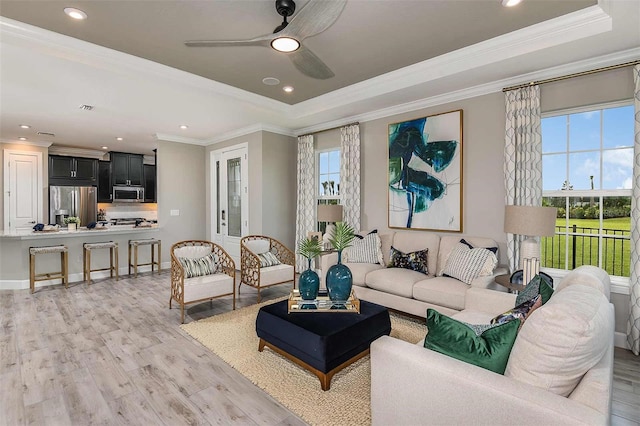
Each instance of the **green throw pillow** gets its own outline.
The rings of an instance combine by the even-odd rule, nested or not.
[[[525,302],[534,298],[539,294],[542,296],[542,304],[544,305],[551,297],[554,292],[553,289],[541,275],[536,275],[525,287],[518,295],[516,299],[515,306],[517,306]]]
[[[477,335],[475,331],[466,324],[441,314],[434,309],[427,309],[427,323],[428,333],[424,342],[424,347],[460,360],[489,370],[500,374],[504,374],[511,350],[517,336],[520,320],[515,320],[497,325]]]

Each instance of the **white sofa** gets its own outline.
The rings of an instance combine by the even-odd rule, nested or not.
[[[463,238],[475,247],[497,247],[497,243],[489,238],[462,236],[440,236],[433,233],[414,231],[399,231],[378,234],[381,241],[384,265],[367,263],[356,263],[344,262],[352,272],[355,296],[360,299],[379,304],[403,312],[425,318],[427,308],[433,308],[446,315],[452,315],[464,309],[467,291],[472,288],[487,288],[503,291],[507,290],[495,283],[495,276],[507,273],[507,268],[497,267],[492,274],[478,277],[469,285],[452,278],[441,276],[447,260],[452,249]],[[405,253],[428,249],[428,275],[402,268],[387,268],[391,246]],[[326,272],[330,266],[337,262],[337,254],[321,256],[321,279],[324,284]]]
[[[609,302],[609,276],[599,268],[584,265],[569,273],[559,284],[550,300],[531,314],[522,327],[515,341],[504,376],[424,348],[422,340],[415,345],[385,335],[371,344],[371,408],[373,425],[459,424],[490,425],[532,424],[597,425],[610,423],[613,365],[614,308]],[[492,317],[513,307],[515,295],[474,288],[467,293],[466,308],[452,318],[476,324],[487,323]],[[558,390],[569,385],[561,396]]]

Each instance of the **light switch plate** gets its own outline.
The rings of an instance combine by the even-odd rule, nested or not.
[[[179,216],[180,212],[178,209],[172,209],[174,210],[170,210],[170,215],[173,216]]]

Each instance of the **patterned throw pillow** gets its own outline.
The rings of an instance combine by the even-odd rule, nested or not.
[[[273,266],[281,264],[281,263],[277,257],[271,252],[268,251],[257,256],[260,258],[260,266],[261,268]]]
[[[359,263],[384,264],[381,246],[381,242],[376,229],[367,234],[366,236],[356,235],[351,246],[344,250],[344,261],[350,263]]]
[[[538,295],[541,295],[542,304],[544,305],[551,297],[554,291],[553,289],[541,275],[536,275],[525,287],[525,289],[520,292],[516,299],[516,306],[521,304],[526,301],[534,298]]]
[[[217,271],[217,266],[215,260],[215,255],[212,253],[208,255],[200,258],[191,259],[193,258],[180,257],[178,258],[185,272],[185,278],[189,278],[208,275],[215,274]]]
[[[469,285],[476,278],[486,273],[489,268],[492,272],[498,261],[494,253],[484,248],[475,248],[471,249],[468,245],[458,242],[451,252],[448,258],[444,269],[443,274],[463,282]],[[490,268],[486,265],[489,264]]]
[[[428,249],[407,253],[406,254],[399,250],[398,250],[391,246],[391,252],[388,267],[393,267],[413,270],[424,274],[428,274],[427,261]]]
[[[525,321],[531,314],[531,313],[541,306],[542,306],[542,299],[541,295],[537,295],[532,299],[526,301],[518,305],[514,308],[493,318],[490,322],[492,324],[499,324],[517,319],[520,319],[520,326],[521,328]]]

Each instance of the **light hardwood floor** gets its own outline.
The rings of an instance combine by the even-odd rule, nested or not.
[[[94,281],[89,287],[84,283],[72,283],[67,291],[60,285],[38,289],[32,296],[27,290],[0,292],[0,425],[44,424],[51,425],[128,424],[139,425],[228,424],[301,425],[305,423],[179,329],[179,309],[168,310],[169,272],[158,274],[143,273],[136,279],[125,276],[118,281],[107,279]],[[623,349],[616,349],[612,425],[640,425],[640,358]],[[231,299],[223,299],[196,305],[187,310],[187,322],[231,311]],[[256,302],[256,291],[243,285],[236,307],[248,306]],[[290,284],[263,289],[263,301],[288,295]]]

